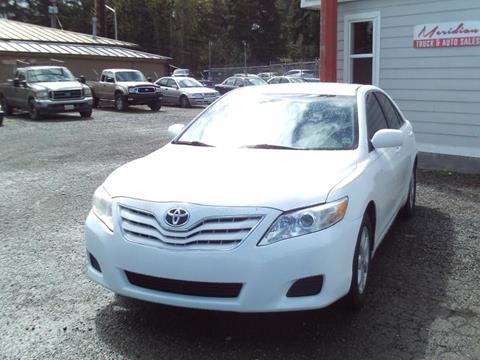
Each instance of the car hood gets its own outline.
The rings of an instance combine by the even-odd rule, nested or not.
[[[82,89],[83,86],[77,81],[65,81],[61,82],[40,82],[31,84],[31,87],[35,90],[51,90],[55,91],[59,90],[63,90]]]
[[[136,82],[133,81],[129,82],[116,82],[116,84],[121,86],[124,87],[130,87],[147,86],[152,86],[157,87],[158,85],[148,82]]]
[[[201,94],[210,93],[217,93],[217,91],[216,90],[205,87],[194,87],[190,88],[182,88],[179,90],[186,94],[194,94],[203,93]]]
[[[356,168],[355,151],[319,151],[211,148],[169,144],[163,148],[145,157],[126,164],[113,172],[104,183],[104,187],[112,197],[124,197],[157,202],[181,202],[215,206],[237,206],[266,207],[287,210],[325,202],[331,189]]]

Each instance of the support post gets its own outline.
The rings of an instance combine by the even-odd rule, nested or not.
[[[337,0],[321,0],[320,19],[320,78],[322,82],[337,82],[336,71],[337,43]]]

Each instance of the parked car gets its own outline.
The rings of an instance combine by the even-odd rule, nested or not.
[[[127,69],[104,69],[101,74],[100,81],[96,82],[88,82],[93,92],[93,106],[96,108],[101,100],[114,101],[116,111],[125,111],[131,105],[148,105],[152,111],[156,111],[160,110],[162,103],[162,95],[160,87],[147,81],[143,73],[137,70]]]
[[[78,81],[70,71],[70,70],[62,66],[30,66],[28,67],[18,68],[15,74],[15,78],[7,83],[0,85],[0,102],[6,115],[11,115],[14,108],[29,111],[29,115],[32,120],[38,120],[44,115],[48,113],[79,112],[82,118],[89,118],[92,113],[92,96],[90,88]]]
[[[311,77],[315,77],[315,72],[311,70],[303,69],[294,69],[289,71],[288,71],[283,75],[286,76],[294,76],[303,78],[307,77],[307,78]]]
[[[301,84],[246,87],[225,95],[199,115],[185,128],[181,123],[170,126],[169,133],[174,140],[150,155],[129,163],[114,171],[94,193],[92,209],[86,221],[86,241],[88,277],[120,295],[175,306],[241,312],[289,311],[322,308],[346,296],[352,308],[359,308],[366,299],[372,257],[399,213],[408,217],[415,211],[417,150],[412,126],[389,96],[378,87],[352,84]]]
[[[184,108],[192,106],[204,105],[208,105],[215,101],[220,95],[218,91],[204,86],[199,82],[193,78],[187,77],[163,77],[154,83],[161,87],[165,103],[173,105],[179,105]]]
[[[224,94],[234,89],[241,87],[248,86],[263,85],[268,84],[264,80],[255,75],[248,75],[236,76],[236,75],[226,79],[223,83],[215,85],[215,89],[221,93],[219,94]]]
[[[263,72],[256,75],[258,76],[264,80],[267,81],[273,77],[278,76],[278,73],[276,72]]]
[[[317,78],[306,77],[302,78],[304,82],[320,82],[322,81],[318,78]]]
[[[189,77],[190,75],[190,70],[188,69],[182,69],[178,68],[180,69],[175,69],[172,74],[172,76],[177,77],[175,76],[184,77]]]
[[[305,81],[302,78],[289,76],[277,76],[272,78],[268,81],[268,84],[272,84],[291,83],[301,83]]]

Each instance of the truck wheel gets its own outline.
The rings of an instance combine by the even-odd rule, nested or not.
[[[92,114],[92,110],[91,109],[87,111],[84,111],[80,112],[81,119],[82,118],[90,118]]]
[[[159,111],[161,108],[161,101],[159,100],[153,103],[149,104],[150,109],[155,112]]]
[[[6,98],[3,95],[0,100],[0,103],[2,107],[2,111],[3,110],[5,115],[10,116],[8,115],[12,115],[13,111],[13,109],[12,107],[8,105]]]
[[[41,116],[41,115],[38,109],[36,108],[33,100],[30,100],[29,103],[29,115],[30,119],[35,121],[40,120]]]
[[[118,111],[124,111],[126,110],[128,105],[127,104],[124,98],[123,94],[118,93],[118,94],[115,95],[115,109]]]
[[[182,95],[180,98],[180,106],[183,108],[187,108],[191,106],[189,101],[187,97],[188,96]]]

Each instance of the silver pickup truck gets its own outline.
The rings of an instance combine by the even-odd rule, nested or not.
[[[116,110],[123,111],[127,109],[129,105],[148,105],[152,111],[156,111],[160,110],[162,103],[162,95],[160,87],[147,81],[143,73],[137,70],[127,69],[104,69],[101,75],[99,82],[88,82],[88,85],[92,88],[94,101],[94,107],[98,106],[100,100],[107,100],[114,101]]]
[[[91,117],[93,100],[90,88],[78,81],[66,67],[58,66],[29,66],[31,67],[18,68],[14,79],[0,85],[0,103],[6,115],[11,115],[14,108],[20,109],[28,111],[31,119],[36,120],[40,119],[42,115],[49,113],[79,112],[82,118],[87,118]]]

